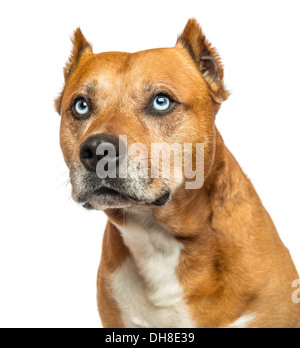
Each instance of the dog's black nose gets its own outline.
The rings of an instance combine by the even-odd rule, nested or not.
[[[117,168],[126,154],[126,146],[124,142],[120,139],[113,135],[107,134],[98,134],[89,137],[81,144],[79,154],[80,159],[85,168],[90,171],[96,171],[98,162],[105,157],[106,161],[115,164],[116,169]]]

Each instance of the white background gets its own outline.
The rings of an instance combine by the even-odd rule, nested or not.
[[[109,51],[134,51],[157,47],[172,46],[190,16],[198,19],[209,39],[218,49],[224,61],[226,83],[232,94],[219,113],[217,123],[226,143],[254,184],[262,200],[272,217],[284,242],[290,250],[297,266],[300,271],[300,207],[299,160],[300,138],[299,86],[300,76],[299,64],[300,58],[299,38],[300,32],[299,1],[284,0],[278,1],[232,1],[228,0],[166,1],[88,1],[2,1],[0,16],[0,70],[1,156],[0,281],[0,327],[100,327],[96,303],[96,276],[101,250],[101,242],[106,221],[103,213],[85,211],[70,200],[70,186],[65,184],[68,179],[68,173],[59,148],[59,116],[54,112],[53,101],[63,85],[62,69],[71,49],[69,38],[73,30],[80,25],[87,39],[93,43],[94,52]]]

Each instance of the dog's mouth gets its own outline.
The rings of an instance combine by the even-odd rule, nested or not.
[[[170,192],[165,192],[157,199],[149,203],[128,195],[115,189],[104,187],[94,190],[89,196],[86,200],[79,200],[83,207],[89,210],[94,209],[98,209],[102,210],[106,208],[122,208],[139,205],[143,205],[160,207],[165,205],[168,201],[170,197]]]
[[[108,196],[117,199],[130,199],[129,197],[113,189],[105,187],[101,187],[103,188],[97,189],[98,190],[94,191],[94,195],[101,197],[102,196]]]
[[[81,202],[84,208],[89,209],[101,209],[105,207],[117,207],[128,206],[134,204],[138,204],[139,202],[138,200],[130,197],[114,189],[106,187],[101,188],[97,189],[91,193],[84,199],[79,199]]]

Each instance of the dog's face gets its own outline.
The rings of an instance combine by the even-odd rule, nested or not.
[[[61,116],[61,146],[66,163],[70,170],[73,199],[87,208],[104,209],[139,205],[154,206],[164,206],[171,198],[173,194],[189,180],[183,172],[183,162],[177,161],[171,155],[170,166],[170,175],[164,175],[164,167],[162,161],[158,159],[160,153],[153,150],[159,145],[180,146],[184,152],[190,151],[191,166],[195,165],[197,143],[204,143],[204,178],[208,174],[214,159],[215,131],[214,121],[221,102],[226,99],[227,93],[223,85],[223,70],[216,52],[205,39],[196,21],[190,20],[174,48],[149,50],[132,54],[118,52],[95,54],[79,29],[75,33],[73,41],[73,51],[65,70],[65,85],[62,93],[56,101],[56,107]],[[111,169],[115,169],[115,175],[102,175],[105,169],[109,174]],[[192,144],[191,149],[184,148],[184,144]],[[125,169],[126,175],[121,174]]]

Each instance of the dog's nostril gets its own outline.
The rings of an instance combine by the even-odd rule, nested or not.
[[[87,149],[83,149],[81,152],[81,158],[85,159],[89,159],[93,158],[93,153],[90,149],[86,148]]]

